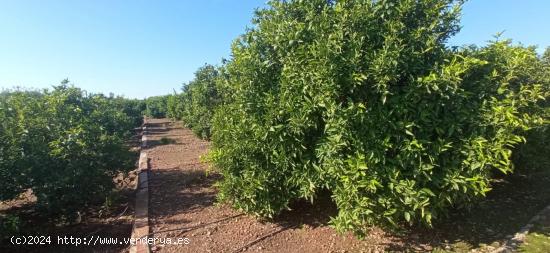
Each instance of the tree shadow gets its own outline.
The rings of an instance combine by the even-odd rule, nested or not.
[[[536,233],[543,236],[550,237],[550,213],[546,213],[544,217],[539,221],[537,222],[531,230],[530,233]]]
[[[440,218],[433,224],[433,228],[419,227],[413,227],[405,228],[397,233],[391,233],[392,242],[388,244],[386,250],[391,252],[430,251],[434,249],[451,249],[458,252],[466,251],[486,245],[498,247],[497,243],[502,241],[519,230],[536,214],[550,202],[550,172],[545,171],[526,173],[518,173],[500,178],[493,185],[493,190],[488,193],[487,197],[476,203],[469,209],[460,208],[452,209],[447,217]],[[216,192],[213,186],[216,181],[220,180],[221,176],[217,174],[205,175],[204,170],[198,164],[196,168],[181,169],[177,167],[171,169],[154,171],[150,184],[153,189],[154,198],[161,198],[163,207],[158,209],[152,208],[152,214],[157,217],[170,216],[184,212],[193,212],[214,205],[216,200]],[[329,191],[321,191],[314,199],[313,203],[302,199],[291,202],[289,211],[284,211],[272,219],[265,221],[275,223],[284,228],[299,227],[306,225],[314,228],[328,225],[331,218],[337,215],[338,211]]]
[[[137,133],[132,135],[126,140],[125,144],[130,147],[139,147],[141,144],[141,134],[139,133]]]
[[[154,202],[152,203],[151,214],[156,217],[170,216],[184,212],[190,212],[210,206],[214,205],[217,193],[211,186],[219,179],[219,175],[207,175],[203,169],[199,168],[180,169],[178,166],[170,169],[154,170],[153,169],[149,184]]]
[[[304,225],[307,225],[314,228],[328,225],[331,218],[337,215],[338,211],[337,207],[331,197],[332,193],[327,190],[323,190],[316,194],[313,202],[303,199],[299,199],[291,202],[289,206],[290,210],[285,210],[275,217],[271,221],[285,227],[300,227]]]
[[[433,248],[450,248],[456,251],[467,251],[473,248],[485,247],[487,246],[498,247],[501,242],[520,230],[534,216],[550,203],[550,173],[542,171],[528,174],[516,174],[501,178],[495,183],[492,191],[488,193],[486,198],[476,203],[469,209],[453,209],[448,216],[433,224],[433,228],[419,227],[409,228],[399,237],[405,244],[390,246],[389,251],[400,251],[412,249],[429,250]]]
[[[457,252],[466,252],[475,248],[490,246],[494,248],[499,247],[500,243],[521,229],[537,213],[550,203],[550,171],[524,174],[520,173],[503,177],[495,182],[493,189],[486,198],[476,203],[469,209],[460,208],[452,209],[447,217],[443,217],[430,228],[420,226],[404,228],[400,231],[388,231],[395,240],[388,244],[386,250],[390,252],[409,252],[413,251],[428,252],[437,249],[451,249]],[[301,199],[290,203],[290,210],[282,212],[270,221],[287,228],[307,225],[314,228],[328,225],[331,218],[338,214],[338,209],[331,197],[331,193],[325,190],[319,193],[314,199],[314,203]],[[548,227],[543,227],[539,232],[548,235]]]
[[[166,127],[146,127],[148,128],[144,131],[148,134],[146,135],[155,135],[164,133],[168,132],[173,129],[175,129],[176,128]]]
[[[40,235],[44,235],[43,240],[44,244],[32,245],[15,245],[8,242],[0,244],[0,252],[120,252],[129,247],[129,244],[119,243],[121,244],[103,244],[97,243],[94,245],[83,245],[84,238],[115,238],[121,242],[130,236],[132,228],[131,222],[109,224],[93,223],[80,224],[71,226],[49,227],[47,233],[39,234],[34,234],[31,236]],[[76,245],[76,242],[80,242],[80,245]],[[50,240],[47,243],[46,239]],[[71,244],[71,237],[73,240]]]
[[[147,143],[147,149],[150,149],[158,146],[169,145],[184,145],[181,143],[177,143],[177,141],[176,140],[172,138],[162,137],[162,138],[155,140],[148,140]]]
[[[83,238],[99,237],[104,238],[116,238],[121,241],[131,235],[132,225],[131,215],[133,207],[127,204],[130,196],[126,196],[129,192],[125,191],[121,197],[110,210],[106,211],[98,206],[91,207],[83,211],[82,221],[70,223],[55,220],[39,211],[34,203],[26,203],[1,211],[5,214],[16,214],[21,222],[19,225],[19,231],[11,235],[20,237],[33,238],[36,240],[41,240],[42,244],[38,243],[30,244],[22,244],[16,245],[11,242],[10,238],[0,238],[0,252],[120,252],[130,245],[125,244],[103,245],[98,243],[94,245],[83,245]],[[80,245],[74,245],[77,243],[76,238],[80,238]],[[71,243],[71,237],[75,238]],[[39,238],[36,236],[43,236]]]
[[[146,124],[148,129],[152,129],[169,128],[171,124],[171,122],[169,121],[161,121],[159,122],[149,122]]]

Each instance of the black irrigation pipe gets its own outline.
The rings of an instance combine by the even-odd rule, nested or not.
[[[239,214],[233,216],[227,217],[220,219],[207,223],[202,224],[188,227],[183,227],[172,229],[163,230],[155,232],[150,233],[147,235],[140,237],[140,239],[143,238],[153,236],[156,234],[171,232],[175,231],[188,232],[197,229],[215,224],[239,217],[245,214]],[[233,251],[231,251],[235,253],[240,252],[249,247],[257,243],[277,234],[289,229],[297,227],[297,225],[293,226],[283,227],[262,236],[240,247]]]
[[[196,229],[208,226],[214,224],[218,223],[231,219],[239,217],[245,215],[243,214],[240,214],[228,217],[227,217],[214,221],[207,223],[202,224],[188,227],[182,227],[173,229],[163,230],[155,232],[150,233],[144,236],[140,237],[140,239],[146,237],[153,236],[156,234],[164,233],[183,230],[182,233],[184,232],[188,232]]]
[[[246,249],[253,245],[258,243],[259,242],[264,240],[269,237],[273,236],[286,230],[297,227],[297,225],[292,225],[294,226],[283,227],[281,228],[264,235],[256,239],[233,251],[231,252],[236,253],[241,252]]]

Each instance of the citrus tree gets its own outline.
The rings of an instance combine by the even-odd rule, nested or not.
[[[191,128],[196,135],[204,139],[209,139],[211,135],[211,123],[215,109],[221,101],[221,98],[218,92],[218,83],[220,79],[219,70],[215,67],[208,64],[198,69],[195,73],[195,78],[183,87],[183,92],[174,102],[174,107],[181,108],[180,115],[182,120],[187,127]]]
[[[158,118],[162,118],[166,117],[167,111],[167,105],[168,97],[170,96],[151,96],[153,97],[148,97],[145,101],[146,107],[145,112],[144,114],[149,117]]]
[[[0,94],[0,179],[3,183],[0,192],[0,200],[11,199],[27,189],[32,189],[37,198],[37,207],[45,214],[52,218],[73,219],[78,211],[82,211],[93,205],[102,204],[106,197],[114,189],[113,178],[116,173],[133,168],[135,159],[125,142],[138,122],[136,118],[141,117],[142,112],[135,108],[135,101],[126,102],[121,98],[107,97],[96,94],[89,94],[77,88],[67,85],[67,80],[63,85],[57,86],[51,91],[11,91]]]
[[[269,1],[269,8],[258,11],[249,30],[235,41],[232,47],[233,58],[224,66],[224,77],[220,83],[224,99],[213,119],[213,149],[209,158],[224,176],[220,184],[220,199],[250,213],[270,217],[287,208],[293,200],[304,198],[314,201],[321,190],[330,191],[339,213],[331,222],[340,231],[352,230],[360,234],[370,225],[396,226],[402,223],[419,223],[430,225],[433,219],[440,217],[451,207],[463,206],[484,195],[491,189],[491,177],[496,173],[508,173],[512,171],[510,160],[512,147],[523,141],[522,132],[545,123],[544,116],[540,113],[541,101],[548,97],[548,81],[541,73],[543,63],[533,48],[514,46],[508,41],[496,41],[480,48],[449,49],[445,42],[459,30],[459,18],[462,1],[446,0],[356,0],[334,1],[319,0]]]

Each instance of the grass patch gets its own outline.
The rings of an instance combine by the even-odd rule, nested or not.
[[[518,251],[528,253],[546,253],[550,251],[550,217],[547,216],[550,214],[546,214],[546,217],[542,219],[539,223],[535,224],[534,228],[531,231],[527,236],[525,242],[519,247]]]

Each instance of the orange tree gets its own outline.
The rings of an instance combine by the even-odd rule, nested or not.
[[[195,78],[187,84],[185,90],[188,99],[186,102],[187,107],[185,111],[182,115],[182,119],[185,124],[192,129],[195,134],[204,139],[209,139],[211,135],[211,122],[214,112],[214,108],[216,108],[220,101],[216,83],[219,78],[219,73],[215,66],[209,65],[205,65],[197,70],[195,73]]]
[[[171,96],[169,95],[165,96],[156,96],[148,97],[145,101],[145,105],[146,105],[144,114],[149,117],[158,118],[162,118],[166,117],[167,112],[168,108],[167,106],[168,98]]]
[[[545,119],[537,108],[548,95],[548,81],[540,73],[543,63],[532,48],[513,46],[509,41],[497,41],[481,48],[450,49],[445,44],[448,38],[458,32],[461,1],[447,0],[353,0],[331,1],[323,0],[295,1],[271,1],[269,8],[258,11],[253,21],[254,26],[233,43],[232,51],[233,58],[224,66],[223,103],[217,110],[213,122],[213,149],[209,158],[224,176],[220,184],[220,199],[250,213],[270,217],[288,207],[290,202],[299,198],[314,200],[320,190],[329,189],[338,208],[338,215],[330,221],[339,231],[352,230],[361,234],[372,223],[392,227],[404,223],[419,223],[430,225],[433,219],[442,216],[449,207],[465,205],[489,192],[492,174],[512,172],[510,157],[512,147],[523,140],[523,131],[543,124]]]
[[[529,130],[524,133],[526,139],[526,143],[523,143],[516,147],[513,154],[514,165],[518,168],[528,172],[540,170],[546,170],[550,169],[550,125],[548,124],[550,120],[550,100],[548,99],[539,102],[537,114],[542,114],[545,121],[544,124]],[[547,47],[541,58],[543,65],[537,65],[542,71],[533,74],[538,75],[537,80],[546,80],[541,83],[548,85],[550,82],[550,47]],[[546,87],[546,91],[548,91],[547,86]]]
[[[78,211],[82,211],[93,205],[101,204],[114,188],[112,177],[117,173],[134,167],[134,157],[124,142],[139,121],[142,106],[139,101],[104,96],[99,94],[89,94],[75,87],[63,85],[55,87],[52,91],[13,91],[0,94],[0,180],[4,183],[0,189],[0,200],[12,199],[26,189],[32,189],[37,198],[37,207],[52,218],[73,219]]]
[[[218,84],[221,79],[219,71],[216,67],[206,64],[198,69],[195,73],[194,79],[188,83],[184,85],[180,94],[169,95],[167,101],[167,116],[173,119],[182,120],[186,127],[191,128],[196,135],[204,139],[209,139],[211,135],[211,123],[215,109],[221,102],[221,97],[218,91]]]

